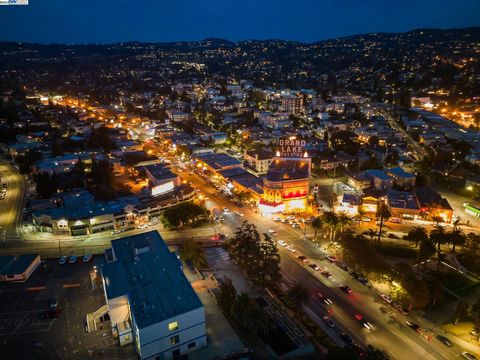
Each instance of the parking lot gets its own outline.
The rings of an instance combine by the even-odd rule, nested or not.
[[[120,348],[112,335],[109,323],[101,324],[96,331],[89,333],[85,331],[84,319],[86,314],[95,311],[105,303],[101,282],[93,290],[89,272],[94,271],[94,266],[99,268],[104,258],[99,256],[84,264],[81,258],[74,264],[59,265],[57,260],[47,260],[42,263],[27,282],[23,283],[0,284],[0,351],[2,358],[39,359],[70,359],[102,356],[106,358],[134,358],[133,348],[127,347]],[[57,308],[57,317],[48,314],[49,302],[53,297],[58,303]]]

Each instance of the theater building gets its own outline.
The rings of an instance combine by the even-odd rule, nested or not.
[[[274,158],[263,180],[263,194],[259,202],[259,208],[262,214],[270,214],[280,212],[306,212],[308,208],[308,203],[311,169],[311,160],[305,150],[305,140],[288,139],[290,140],[280,140],[278,144],[278,149]]]

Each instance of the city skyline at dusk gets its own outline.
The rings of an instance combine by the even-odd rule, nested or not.
[[[142,1],[142,7],[129,0],[116,1],[66,1],[55,0],[43,1],[31,0],[27,6],[4,6],[0,8],[0,18],[3,24],[1,34],[3,40],[26,42],[80,44],[125,42],[130,41],[155,42],[195,41],[213,37],[236,41],[253,39],[257,40],[276,39],[310,42],[345,36],[367,33],[392,32],[403,32],[423,28],[460,28],[480,25],[480,2],[473,0],[436,0],[389,2],[370,0],[365,1],[345,0],[337,2],[325,1],[258,1],[248,0],[239,2],[212,0],[199,2],[187,0],[177,1]]]

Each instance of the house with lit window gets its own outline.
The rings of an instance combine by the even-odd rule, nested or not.
[[[118,337],[121,346],[133,342],[139,359],[167,359],[178,358],[196,350],[207,346],[207,341],[204,306],[184,274],[178,257],[170,251],[157,230],[111,241],[110,262],[103,264],[101,270],[105,296],[114,336]]]
[[[257,151],[253,150],[245,151],[244,155],[244,159],[250,168],[254,169],[258,174],[266,173],[273,159],[274,155],[272,152],[264,150]]]

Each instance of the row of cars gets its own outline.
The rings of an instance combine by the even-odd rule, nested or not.
[[[7,187],[6,183],[3,183],[2,187],[0,191],[0,200],[3,200],[5,198],[7,191]]]
[[[284,218],[279,217],[275,217],[273,220],[276,222],[280,222],[284,224],[288,224],[293,228],[300,228],[300,223],[304,223],[305,224],[311,223],[313,221],[313,217],[301,218],[297,218],[293,215],[290,215]]]
[[[78,258],[77,256],[73,255],[69,256],[64,256],[60,257],[58,263],[61,265],[63,265],[67,263],[73,264],[77,262]],[[83,256],[82,260],[84,263],[88,263],[93,257],[93,255],[91,254],[87,254]]]

